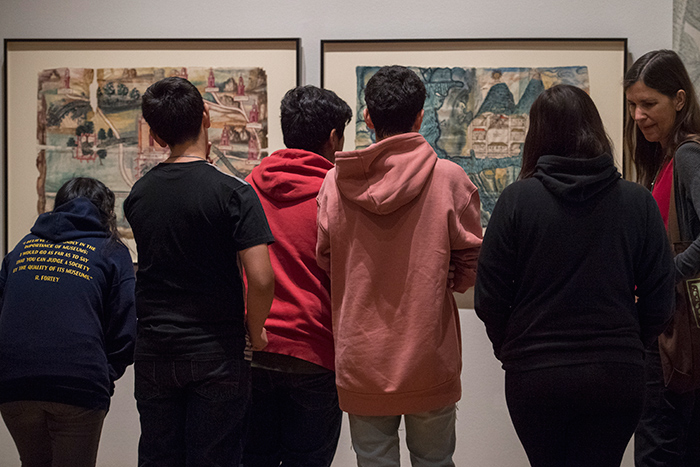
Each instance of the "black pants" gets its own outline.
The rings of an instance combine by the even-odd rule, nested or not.
[[[656,343],[647,350],[646,359],[646,399],[642,417],[635,433],[635,466],[640,467],[700,467],[700,389],[681,394],[668,390],[664,384],[658,344]]]
[[[281,465],[291,467],[330,467],[336,451],[342,423],[342,413],[339,407],[334,372],[330,371],[320,374],[301,374],[253,368],[253,386],[251,426],[244,452],[242,465],[246,467],[275,467]]]
[[[644,394],[644,368],[640,365],[609,363],[589,364],[557,367],[521,372],[506,371],[505,389],[507,404],[514,427],[533,467],[619,467],[626,447],[641,416]]]

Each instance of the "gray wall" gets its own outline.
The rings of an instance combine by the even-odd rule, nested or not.
[[[586,38],[627,37],[631,58],[635,59],[648,50],[672,47],[672,0],[494,0],[478,2],[474,0],[435,0],[429,3],[410,0],[359,0],[342,2],[335,0],[261,0],[244,2],[233,0],[149,0],[1,0],[0,5],[0,33],[3,38],[216,38],[301,37],[303,50],[303,83],[320,85],[320,40],[329,39],[581,37]],[[464,346],[463,397],[458,415],[458,446],[455,460],[458,466],[519,467],[528,463],[509,422],[503,395],[503,374],[492,354],[482,326],[471,310],[462,310]],[[111,411],[105,422],[98,466],[136,466],[136,447],[139,429],[132,393],[133,376],[130,370],[118,384]],[[3,424],[0,428],[0,466],[18,466],[20,461]],[[346,425],[343,432],[334,467],[354,466]],[[623,466],[633,465],[628,453]]]

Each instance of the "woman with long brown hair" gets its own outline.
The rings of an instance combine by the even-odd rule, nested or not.
[[[700,271],[700,106],[687,71],[678,55],[671,50],[656,50],[648,53],[639,58],[625,75],[624,85],[629,114],[625,130],[625,146],[632,156],[639,183],[651,190],[668,229],[672,183],[675,191],[674,198],[681,241],[692,242],[689,248],[674,257],[676,282],[691,278]],[[635,459],[637,467],[700,465],[700,431],[690,435],[691,426],[700,427],[700,391],[696,390],[680,393],[665,387],[658,344],[656,340],[647,350],[646,366],[647,378],[647,393],[645,409],[635,436]]]

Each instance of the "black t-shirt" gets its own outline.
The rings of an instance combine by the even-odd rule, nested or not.
[[[186,163],[164,163],[157,166],[136,182],[124,204],[124,212],[132,228],[137,246],[139,267],[137,272],[136,299],[138,322],[136,359],[182,358],[203,359],[225,356],[242,358],[245,345],[244,307],[244,288],[238,262],[238,251],[274,241],[261,205],[252,187],[242,180],[224,173],[209,163],[197,161]]]

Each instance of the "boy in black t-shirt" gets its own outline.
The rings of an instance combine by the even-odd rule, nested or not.
[[[252,188],[240,179],[225,174],[206,161],[209,152],[208,131],[210,124],[209,110],[196,87],[183,78],[162,79],[150,87],[143,96],[143,116],[151,128],[151,135],[157,143],[170,148],[170,157],[136,182],[124,204],[124,212],[133,230],[139,257],[136,291],[137,298],[138,330],[135,357],[135,392],[142,430],[139,446],[139,465],[194,465],[203,461],[220,466],[238,466],[250,397],[250,362],[244,358],[246,334],[254,350],[262,350],[267,343],[264,325],[272,301],[274,280],[267,245],[274,240],[258,198]],[[248,283],[246,300],[239,265],[244,268]]]

